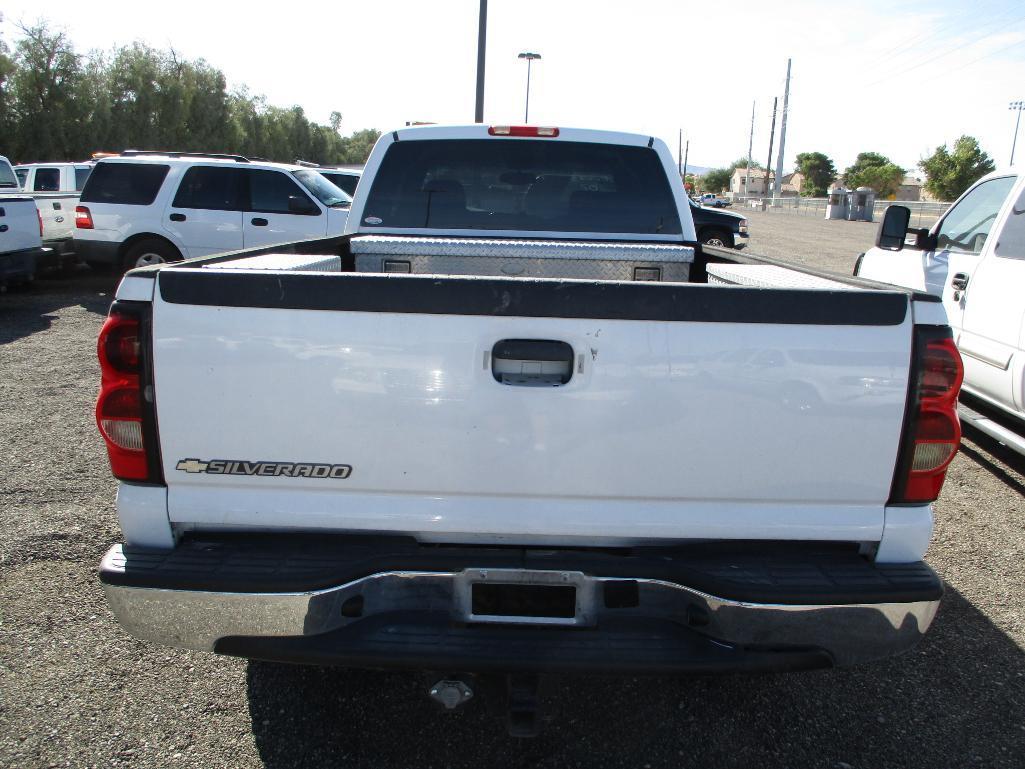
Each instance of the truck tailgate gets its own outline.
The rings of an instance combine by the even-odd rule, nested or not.
[[[405,532],[424,540],[609,544],[699,538],[879,540],[898,450],[908,387],[912,334],[909,296],[898,292],[783,290],[689,285],[296,273],[246,274],[240,271],[173,268],[159,271],[153,306],[153,354],[159,438],[171,521],[234,528],[257,527]],[[551,340],[572,347],[572,375],[566,384],[543,387],[503,383],[494,377],[492,352],[502,340]]]

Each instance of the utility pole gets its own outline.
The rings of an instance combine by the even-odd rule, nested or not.
[[[485,67],[486,34],[487,20],[487,0],[479,0],[479,22],[477,66],[475,115],[475,123],[483,123],[484,97]]]
[[[747,160],[747,167],[746,171],[744,192],[745,196],[749,196],[752,158],[754,126],[755,116],[756,101],[753,101],[752,107],[751,126],[749,140],[749,150]]]
[[[783,109],[781,119],[781,124],[779,148],[774,183],[774,197],[780,197],[783,171],[786,129],[788,110],[788,103],[791,68],[791,59],[788,58],[786,82],[785,88]]]
[[[689,154],[689,141],[688,139],[685,145],[683,168],[683,174],[684,184],[686,178],[688,158]]]
[[[772,121],[770,136],[770,142],[767,162],[764,175],[764,182],[763,186],[766,192],[768,192],[769,167],[771,166],[777,109],[777,105],[778,97],[774,97]]]
[[[1020,121],[1021,113],[1025,107],[1025,101],[1019,100],[1010,103],[1009,108],[1011,110],[1016,110],[1017,112],[1016,124],[1012,144],[1010,163],[1012,167],[1014,164],[1014,158],[1017,138]]]

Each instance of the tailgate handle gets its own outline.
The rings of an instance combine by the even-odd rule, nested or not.
[[[550,340],[506,339],[498,342],[493,346],[491,356],[491,366],[494,379],[502,384],[515,386],[538,387],[556,387],[568,383],[572,377],[574,356],[573,348],[565,342]]]

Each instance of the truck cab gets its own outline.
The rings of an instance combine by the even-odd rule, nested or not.
[[[6,290],[8,286],[29,283],[35,278],[39,261],[49,252],[43,250],[41,241],[42,225],[35,203],[31,198],[18,192],[19,186],[13,168],[6,157],[0,156],[0,291]]]
[[[22,192],[35,200],[42,226],[42,237],[44,244],[49,248],[48,255],[41,265],[42,269],[52,269],[78,261],[73,251],[73,235],[75,227],[75,209],[79,201],[79,196],[95,164],[91,161],[73,163],[61,162],[20,164],[14,167]]]
[[[960,196],[929,231],[908,229],[908,210],[894,205],[888,209],[875,247],[858,259],[855,275],[927,292],[941,299],[965,366],[963,392],[1011,417],[1015,433],[1025,432],[1025,302],[1021,301],[1025,286],[1025,176],[1010,169],[991,173],[978,181]],[[1025,451],[1025,440],[1001,434],[999,438],[1018,451]],[[961,417],[973,423],[981,415],[962,404]],[[989,420],[976,425],[988,432],[992,426]]]

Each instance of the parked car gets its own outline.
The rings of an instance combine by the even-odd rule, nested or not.
[[[356,188],[362,174],[361,170],[338,168],[319,168],[317,171],[331,182],[351,196],[354,195]]]
[[[700,205],[719,208],[731,205],[731,201],[721,197],[714,193],[704,193],[697,197],[697,201]]]
[[[707,245],[720,247],[741,249],[745,247],[749,236],[748,225],[748,220],[740,214],[706,208],[690,200],[691,212],[696,230],[698,242]]]
[[[73,247],[73,236],[75,228],[74,212],[79,200],[79,195],[94,165],[92,161],[77,163],[62,162],[22,164],[14,167],[22,190],[33,197],[39,210],[43,228],[43,244],[50,249],[48,259],[40,267],[47,270],[69,265],[77,260]]]
[[[1025,289],[1025,174],[1009,169],[991,173],[972,185],[928,231],[909,229],[910,210],[901,206],[888,207],[874,247],[857,259],[855,275],[925,291],[941,299],[965,365],[963,392],[1006,415],[1008,420],[996,420],[962,403],[961,418],[1025,455]],[[911,244],[905,242],[909,234],[915,238]]]
[[[102,377],[96,417],[119,487],[117,508],[124,539],[103,557],[99,575],[112,611],[130,634],[169,645],[266,660],[442,672],[426,692],[448,708],[469,701],[481,680],[514,694],[508,726],[515,735],[537,727],[537,673],[670,674],[819,668],[877,659],[909,649],[927,630],[937,610],[943,584],[923,560],[932,530],[932,507],[961,437],[955,411],[961,364],[936,296],[851,278],[812,281],[797,267],[702,249],[673,158],[664,142],[642,135],[551,127],[469,125],[410,128],[384,133],[371,153],[343,236],[130,271],[123,279],[98,342]],[[775,266],[776,283],[722,285],[706,282],[713,258],[717,269]],[[803,394],[838,382],[851,390],[806,406]]]
[[[7,158],[0,155],[0,290],[6,290],[8,286],[31,282],[36,275],[38,261],[45,253],[41,242],[42,226],[35,202],[31,197],[19,193],[17,178]]]
[[[342,234],[351,198],[309,167],[252,160],[242,156],[190,153],[128,151],[99,161],[84,188],[76,213],[75,250],[85,262],[98,269],[125,269],[301,239]]]

